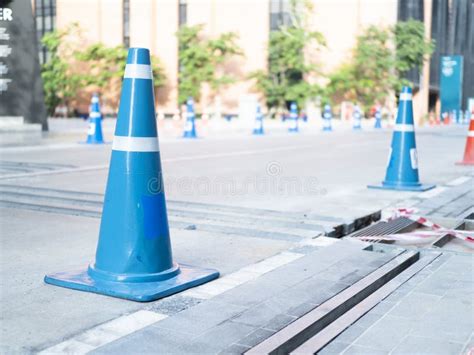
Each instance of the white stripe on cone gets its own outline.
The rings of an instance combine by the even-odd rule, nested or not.
[[[412,99],[412,94],[410,93],[401,93],[399,99],[402,101],[411,101]]]
[[[394,131],[403,132],[414,132],[414,125],[408,124],[395,124]]]
[[[117,151],[136,152],[159,152],[159,146],[158,137],[137,137],[115,136],[113,142],[112,149]]]
[[[124,78],[139,79],[152,79],[152,74],[151,67],[150,65],[138,64],[126,64],[124,75]]]

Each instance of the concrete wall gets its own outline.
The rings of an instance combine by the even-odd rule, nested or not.
[[[356,38],[364,29],[370,25],[377,25],[383,27],[387,27],[396,23],[397,19],[397,0],[313,0],[314,8],[314,12],[312,20],[312,25],[315,30],[319,31],[325,36],[328,46],[321,54],[324,59],[322,63],[325,72],[329,72],[337,67],[343,62],[350,58],[352,50],[356,43]]]
[[[72,23],[78,23],[82,31],[85,40],[89,43],[101,42],[110,46],[120,45],[122,42],[122,7],[119,1],[115,0],[56,0],[57,7],[56,24],[57,28],[63,28]]]

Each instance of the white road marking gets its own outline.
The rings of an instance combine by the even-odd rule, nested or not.
[[[163,159],[162,161],[167,163],[172,162],[176,162],[192,160],[216,158],[222,158],[236,156],[242,156],[259,154],[266,153],[271,153],[281,151],[288,151],[302,149],[307,149],[313,147],[312,145],[305,145],[301,146],[285,147],[278,148],[274,148],[254,150],[239,151],[235,152],[221,153],[200,155],[179,157],[175,158]]]
[[[451,186],[457,186],[462,184],[472,179],[471,178],[470,176],[462,176],[460,177],[455,179],[447,183],[446,185]]]
[[[419,198],[424,199],[431,198],[441,193],[447,189],[446,187],[442,187],[440,186],[428,191],[422,193],[418,195]]]
[[[288,151],[302,149],[306,149],[312,147],[310,144],[305,146],[300,146],[266,149],[247,151],[200,155],[195,155],[166,159],[162,159],[162,162],[166,162],[168,163],[193,160],[198,160],[214,158],[222,158],[234,156],[242,156],[260,154],[277,152],[278,151]],[[90,166],[74,168],[69,168],[47,171],[27,173],[15,174],[0,176],[0,180],[12,179],[28,177],[69,173],[89,171],[94,170],[100,170],[107,169],[110,165],[97,165],[95,166]]]

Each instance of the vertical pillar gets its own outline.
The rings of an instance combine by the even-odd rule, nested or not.
[[[429,104],[430,63],[429,58],[423,63],[423,67],[421,69],[420,88],[413,102],[415,111],[415,117],[418,121],[418,123],[422,124],[428,114]],[[424,14],[425,40],[429,41],[431,38],[432,7],[432,0],[424,0]]]

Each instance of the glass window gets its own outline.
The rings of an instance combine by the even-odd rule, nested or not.
[[[187,22],[187,4],[186,0],[179,0],[179,26],[182,26],[186,24]]]
[[[291,5],[290,0],[270,0],[270,30],[273,31],[278,30],[283,26],[291,26],[292,22],[290,13],[291,9]]]
[[[126,48],[129,48],[130,44],[130,0],[123,0],[123,4],[122,2],[123,8],[123,43]]]
[[[46,49],[41,44],[41,39],[45,34],[54,30],[55,19],[56,13],[56,0],[35,0],[35,7],[34,5],[36,28],[38,41],[39,51],[39,57],[40,63],[45,63],[50,57],[50,56]]]

